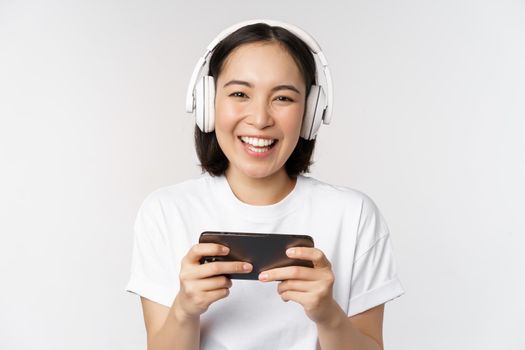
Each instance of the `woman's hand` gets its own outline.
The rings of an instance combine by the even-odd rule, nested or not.
[[[210,243],[200,243],[193,246],[182,260],[179,277],[180,283],[180,289],[174,301],[173,307],[176,317],[180,320],[185,320],[198,318],[201,314],[205,312],[212,303],[229,295],[229,289],[232,285],[231,280],[223,275],[234,273],[249,273],[252,269],[252,264],[236,261],[232,262],[220,261],[212,262],[204,264],[200,264],[200,259],[205,256],[223,256],[228,254],[229,250],[227,247],[218,244]]]
[[[313,268],[297,266],[291,266],[273,269],[262,272],[259,276],[259,280],[264,282],[275,281],[283,281],[278,284],[278,292],[284,301],[292,300],[302,305],[307,316],[313,321],[317,323],[329,323],[333,315],[337,314],[339,307],[333,298],[332,293],[333,286],[335,279],[330,263],[322,251],[316,248],[300,247],[287,249],[286,253],[288,257],[296,259],[309,260],[313,262]]]

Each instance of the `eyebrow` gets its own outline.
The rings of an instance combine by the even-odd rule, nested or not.
[[[274,87],[271,89],[272,91],[287,90],[291,90],[295,92],[300,95],[301,94],[300,92],[295,86],[287,84],[281,84],[283,85],[278,85]],[[243,85],[250,88],[254,87],[248,82],[240,80],[232,80],[224,84],[223,88],[224,88],[230,85]]]

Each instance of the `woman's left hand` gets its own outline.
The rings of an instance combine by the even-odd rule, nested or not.
[[[259,280],[264,282],[277,281],[281,281],[278,286],[278,292],[284,301],[292,300],[302,305],[307,316],[313,321],[317,323],[329,322],[330,318],[339,307],[333,298],[332,291],[335,278],[330,263],[322,251],[316,248],[300,247],[291,248],[286,251],[287,256],[294,259],[309,260],[313,262],[313,268],[297,266],[291,266],[273,269],[262,272],[259,276]]]

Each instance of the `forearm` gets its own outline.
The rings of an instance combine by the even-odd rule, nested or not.
[[[148,338],[148,350],[198,350],[200,346],[200,319],[185,319],[170,310],[170,312],[162,328],[153,335]]]
[[[343,310],[339,309],[340,311],[334,319],[330,323],[324,324],[317,324],[317,328],[320,346],[322,350],[383,350],[383,348],[373,339],[360,331],[352,324]]]

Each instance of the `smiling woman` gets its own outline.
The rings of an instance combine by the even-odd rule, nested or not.
[[[280,44],[272,43],[250,43],[241,46],[231,52],[224,64],[217,81],[217,90],[215,98],[215,132],[220,148],[225,154],[229,164],[226,173],[228,178],[233,178],[245,183],[251,179],[259,179],[264,178],[284,184],[290,180],[284,166],[298,142],[305,105],[305,82],[294,60]],[[288,193],[284,190],[281,197]],[[291,89],[283,88],[290,85]],[[289,186],[282,186],[283,190]]]
[[[232,60],[231,56],[235,55],[243,60],[245,65],[250,62],[244,56],[251,51],[242,48],[247,45],[251,47],[275,46],[272,52],[277,52],[280,61],[283,57],[295,75],[297,81],[297,68],[301,76],[296,84],[289,84],[277,83],[271,87],[272,92],[283,92],[276,96],[278,100],[290,100],[296,105],[304,107],[306,100],[311,88],[315,84],[316,64],[307,44],[297,38],[286,29],[279,27],[274,27],[272,31],[264,30],[254,25],[251,30],[238,30],[234,35],[230,35],[219,42],[215,48],[209,62],[209,76],[214,77],[214,83],[219,79],[224,82],[224,86],[218,85],[218,89],[233,88],[228,90],[236,97],[242,100],[251,97],[244,91],[236,91],[234,87],[254,90],[251,82],[241,79],[236,75],[230,80],[220,76]],[[226,171],[229,161],[218,144],[216,133],[205,133],[196,125],[195,132],[196,149],[203,169],[213,175],[222,175]],[[286,161],[285,168],[289,176],[295,176],[303,172],[307,172],[311,163],[311,158],[315,144],[315,139],[300,138],[295,146],[291,155]],[[272,63],[266,65],[268,76],[276,78],[275,66],[277,67],[275,58]],[[245,67],[247,76],[251,73],[250,67]],[[281,71],[281,77],[287,77]],[[242,57],[237,51],[242,50]],[[290,58],[294,62],[290,65]],[[230,69],[230,75],[234,72]],[[217,95],[217,99],[223,95]]]
[[[126,289],[141,296],[148,338],[148,349],[311,349],[352,349],[369,350],[382,348],[383,304],[403,294],[403,289],[398,279],[386,222],[372,200],[362,192],[346,187],[330,185],[303,175],[308,172],[317,132],[322,121],[329,123],[331,108],[331,79],[324,56],[312,37],[296,27],[275,21],[254,21],[229,28],[209,45],[209,50],[197,65],[190,83],[188,110],[196,113],[195,141],[204,176],[154,191],[143,201],[135,225],[135,242],[131,277]],[[228,274],[248,272],[255,268],[249,261],[215,261],[201,265],[202,257],[228,255],[231,248],[217,244],[197,242],[202,231],[288,233],[311,235],[316,247],[297,247],[276,253],[292,259],[310,260],[309,266],[284,266],[261,271],[258,281],[229,279]],[[328,84],[322,86],[315,77],[322,70]],[[208,75],[197,76],[208,65]]]

